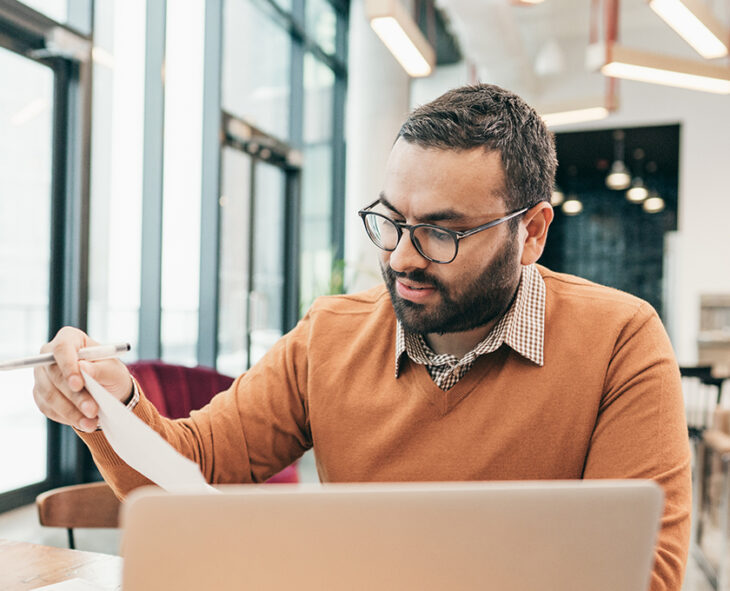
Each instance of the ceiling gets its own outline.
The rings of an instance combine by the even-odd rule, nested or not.
[[[445,14],[467,60],[474,65],[479,80],[494,83],[514,91],[536,105],[555,103],[571,98],[602,96],[605,91],[605,78],[599,74],[586,72],[585,56],[589,41],[592,22],[600,39],[604,38],[603,4],[602,0],[547,0],[537,5],[514,5],[508,0],[436,0],[437,5]],[[650,9],[647,0],[621,0],[619,8],[618,38],[621,42],[634,48],[705,61]],[[730,2],[726,0],[704,0],[718,18],[726,24],[730,23]],[[725,58],[710,63],[728,64]]]

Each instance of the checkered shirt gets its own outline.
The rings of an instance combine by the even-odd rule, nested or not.
[[[539,366],[543,366],[544,317],[545,307],[545,283],[534,264],[522,268],[521,278],[517,293],[512,305],[483,340],[460,359],[450,354],[436,355],[428,345],[422,335],[409,333],[397,321],[395,375],[398,379],[403,352],[414,363],[425,365],[437,386],[445,391],[450,389],[467,373],[478,357],[495,351],[504,343],[521,355]]]

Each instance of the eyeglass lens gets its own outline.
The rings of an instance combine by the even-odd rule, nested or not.
[[[454,258],[456,250],[456,241],[452,235],[435,227],[427,226],[419,226],[414,229],[412,234],[414,245],[424,256],[435,261],[448,261]],[[399,233],[398,228],[393,222],[379,215],[370,214],[365,216],[366,226],[369,236],[376,246],[389,251],[395,250],[397,246]]]

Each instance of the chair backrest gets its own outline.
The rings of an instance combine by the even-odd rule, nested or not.
[[[218,393],[228,388],[235,381],[232,377],[222,374],[211,368],[199,366],[195,367],[178,366],[156,360],[152,361],[141,361],[128,364],[129,369],[141,386],[146,396],[163,416],[174,419],[188,417],[191,411],[202,408]],[[292,465],[285,468],[266,482],[272,483],[295,483],[299,482],[296,466]]]
[[[81,485],[73,485],[54,489],[40,494],[36,499],[39,515],[39,520],[42,525],[70,528],[81,527],[93,528],[102,527],[118,527],[119,501],[109,486],[104,482],[94,482]]]
[[[217,393],[226,389],[234,382],[233,378],[206,367],[188,367],[169,364],[156,361],[141,361],[128,364],[128,368],[141,386],[146,396],[163,416],[174,419],[188,417],[191,411],[199,409],[206,405]]]

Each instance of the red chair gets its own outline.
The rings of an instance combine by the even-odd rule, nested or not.
[[[146,396],[163,416],[174,419],[188,417],[191,411],[203,408],[217,393],[229,388],[235,379],[206,367],[188,367],[168,364],[160,361],[142,361],[128,364],[129,369],[142,388]],[[295,462],[270,478],[266,483],[295,483],[299,481]]]

